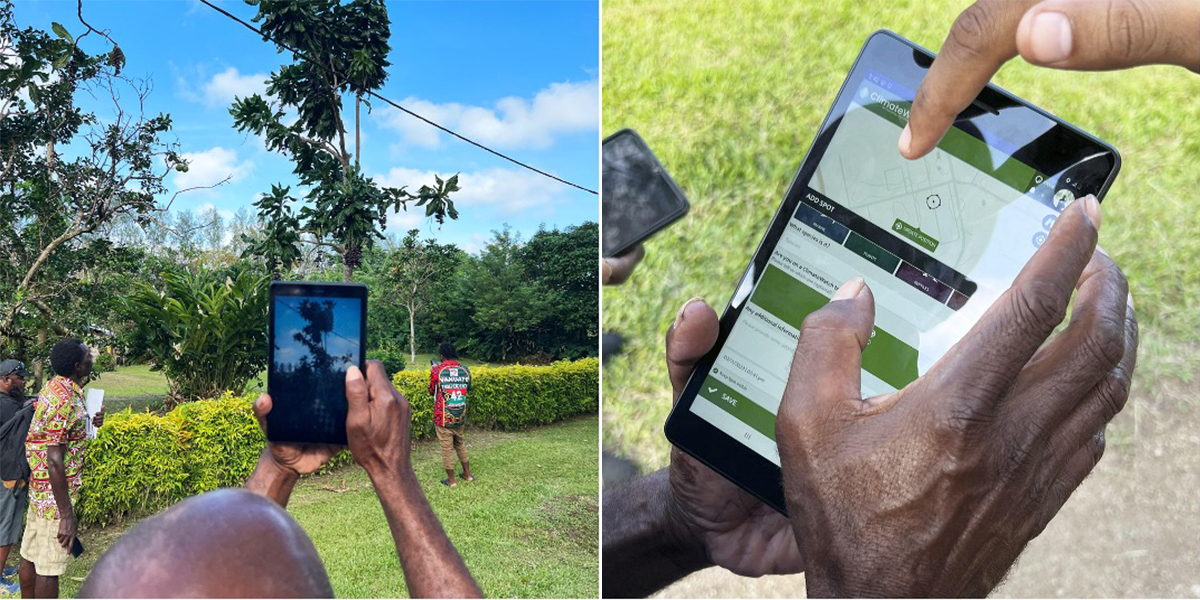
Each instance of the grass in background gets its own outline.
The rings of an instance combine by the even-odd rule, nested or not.
[[[436,441],[422,442],[414,446],[412,458],[416,473],[440,521],[474,577],[489,597],[595,597],[598,593],[598,417],[590,414],[545,427],[510,433],[466,430],[474,481],[452,489],[439,484],[445,475]],[[403,576],[386,521],[368,477],[361,468],[351,465],[329,474],[300,481],[287,507],[312,539],[324,563],[337,597],[407,597]],[[60,581],[62,598],[74,597],[95,562],[133,523],[85,530],[80,537],[88,552],[72,563]]]
[[[416,361],[409,361],[410,356],[405,353],[405,359],[406,363],[405,370],[429,371],[431,360],[440,360],[438,353],[416,353]],[[480,366],[490,367],[502,365],[499,363],[493,363],[460,357],[458,361],[469,368]]]
[[[669,454],[661,427],[672,401],[663,363],[663,335],[679,307],[691,296],[705,297],[719,312],[723,309],[860,49],[871,32],[885,27],[936,51],[965,2],[660,2],[605,0],[603,15],[603,134],[628,126],[638,130],[691,200],[691,213],[646,243],[646,259],[626,284],[604,290],[604,329],[619,331],[627,338],[626,353],[604,367],[604,444],[649,469],[665,465]],[[1074,73],[1035,68],[1018,59],[1005,66],[994,79],[999,85],[1115,145],[1123,156],[1123,168],[1105,202],[1100,243],[1126,272],[1137,307],[1142,337],[1135,388],[1174,378],[1189,380],[1196,376],[1200,322],[1200,159],[1200,76],[1175,67],[1149,67],[1114,73]]]
[[[99,373],[99,379],[93,380],[87,387],[105,390],[105,406],[107,412],[117,412],[129,407],[135,412],[156,411],[163,407],[165,397],[170,392],[170,387],[162,371],[152,371],[149,365],[118,366],[116,371]]]

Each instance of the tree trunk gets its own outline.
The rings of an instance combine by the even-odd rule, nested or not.
[[[410,328],[410,362],[415,364],[415,311],[413,306],[410,303],[408,307]]]
[[[38,391],[39,393],[43,384],[44,366],[44,360],[36,360],[34,364],[35,384],[33,389]],[[47,331],[44,327],[39,329],[38,334],[38,344],[39,350],[45,347],[47,339]]]
[[[353,280],[354,268],[347,264],[343,260],[343,282],[352,282]]]
[[[360,115],[361,94],[356,96],[355,111],[355,160],[356,166],[360,165],[361,151]]]

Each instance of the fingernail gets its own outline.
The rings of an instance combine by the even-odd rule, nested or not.
[[[907,156],[911,149],[911,142],[912,134],[909,125],[906,124],[899,139],[898,146],[901,153]]]
[[[853,299],[858,297],[865,285],[864,279],[860,276],[851,279],[844,283],[837,291],[831,299],[833,301]]]
[[[1130,309],[1134,309],[1134,300],[1132,294],[1132,292],[1128,292],[1127,295],[1127,305]]]
[[[361,380],[363,379],[363,375],[357,366],[351,365],[347,370],[347,376],[346,381],[351,382]]]
[[[698,297],[693,297],[686,302],[680,309],[677,314],[673,327],[677,328],[685,321],[685,314],[689,306],[702,299]]]
[[[1038,13],[1033,19],[1029,39],[1031,44],[1030,49],[1034,59],[1041,62],[1048,63],[1060,62],[1069,58],[1072,50],[1072,33],[1070,23],[1067,17],[1062,13],[1051,11]]]
[[[1100,205],[1097,199],[1092,195],[1088,195],[1083,199],[1085,212],[1097,231],[1100,229],[1102,219],[1101,214]]]

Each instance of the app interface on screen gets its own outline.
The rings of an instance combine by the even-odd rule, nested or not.
[[[287,423],[297,430],[345,431],[345,371],[352,365],[360,364],[362,301],[356,298],[289,296],[275,296],[274,314],[275,326],[272,385],[272,394],[279,404],[286,402],[287,413],[303,420]]]
[[[1060,211],[1075,197],[1066,188],[1054,193],[1058,175],[1048,176],[1010,157],[1015,145],[985,131],[985,141],[953,127],[935,151],[917,161],[906,160],[895,145],[907,120],[913,92],[872,71],[845,91],[854,97],[808,185],[799,190],[802,198],[749,297],[739,288],[733,303],[746,305],[692,404],[691,411],[775,463],[779,462],[773,429],[804,317],[826,303],[841,283],[861,275],[874,293],[876,304],[875,328],[863,354],[862,389],[865,398],[899,389],[927,371],[957,341],[1008,286],[1045,238]]]

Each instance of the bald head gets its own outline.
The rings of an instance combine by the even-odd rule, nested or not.
[[[79,592],[79,597],[294,597],[333,597],[332,588],[322,563],[310,540],[296,521],[275,503],[263,497],[241,489],[222,489],[190,498],[142,522],[119,539],[97,562]]]

